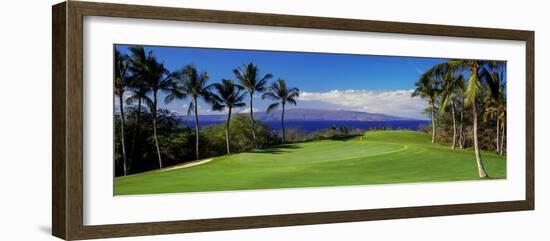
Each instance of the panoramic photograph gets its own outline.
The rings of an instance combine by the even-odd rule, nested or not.
[[[464,181],[492,181],[506,178],[506,112],[506,61],[495,60],[461,59],[278,51],[152,46],[115,44],[113,48],[114,178],[114,195],[127,195],[320,187],[385,184]]]

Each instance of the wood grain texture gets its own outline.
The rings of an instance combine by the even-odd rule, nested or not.
[[[67,144],[66,154],[67,160],[67,194],[69,197],[67,200],[67,211],[69,214],[67,217],[68,228],[67,233],[68,239],[75,239],[79,238],[79,234],[83,227],[83,23],[83,16],[78,6],[69,1],[67,8],[67,28],[68,32],[67,43],[67,89],[66,96],[67,100],[66,104],[67,116],[67,132],[66,136]]]
[[[52,230],[54,235],[67,240],[101,238],[237,229],[257,228],[391,219],[528,210],[534,209],[534,32],[530,31],[423,24],[315,17],[220,11],[101,3],[70,1],[53,6],[52,72],[53,92],[52,175]],[[526,41],[527,122],[526,131],[526,195],[524,200],[515,200],[499,202],[413,207],[292,214],[195,220],[126,224],[83,226],[83,70],[83,16],[99,16],[217,23],[338,30],[459,37]]]
[[[149,235],[181,233],[225,230],[258,228],[335,223],[410,218],[440,216],[485,213],[526,210],[530,208],[525,201],[512,201],[510,202],[480,203],[474,204],[445,205],[437,206],[413,207],[381,209],[309,213],[275,215],[212,219],[179,221],[125,224],[90,226],[85,226],[79,237],[84,239]]]
[[[526,161],[526,201],[529,205],[530,209],[534,209],[535,203],[535,173],[534,169],[535,141],[535,87],[534,79],[535,67],[535,32],[530,32],[525,40],[526,42]]]
[[[89,16],[100,16],[134,18],[199,22],[236,24],[266,26],[289,27],[335,30],[358,31],[423,35],[480,38],[514,40],[525,40],[531,31],[501,29],[455,26],[381,21],[304,16],[242,12],[210,10],[175,8],[154,6],[134,5],[85,2],[71,2],[75,5],[82,9],[83,14]]]
[[[52,106],[52,187],[52,234],[61,238],[66,238],[66,182],[66,160],[65,156],[66,146],[65,138],[66,130],[66,114],[65,105],[66,101],[65,97],[66,89],[65,83],[66,77],[66,73],[65,69],[66,63],[66,23],[65,19],[66,3],[60,3],[52,7]]]

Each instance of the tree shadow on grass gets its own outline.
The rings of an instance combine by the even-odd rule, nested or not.
[[[268,147],[262,149],[258,149],[247,151],[249,153],[259,153],[278,154],[288,152],[288,150],[297,149],[303,148],[300,146],[296,144],[298,143],[293,143],[291,144],[284,144]],[[323,140],[346,141],[347,141],[357,137],[356,135],[347,135],[345,136],[334,136],[326,138],[320,139]],[[320,141],[321,140],[307,140],[309,141],[298,142],[301,143],[305,143],[309,142]]]
[[[279,154],[284,153],[289,151],[290,150],[303,148],[301,146],[294,144],[285,144],[281,145],[273,146],[262,149],[257,149],[249,151],[247,152],[252,153],[258,153],[275,154]]]
[[[325,140],[342,141],[348,141],[353,139],[357,137],[359,137],[362,135],[349,135],[345,136],[341,135],[343,136],[334,136],[321,138],[317,139],[312,139],[299,142],[301,143],[305,143],[321,141]]]
[[[326,139],[330,140],[347,141],[352,139],[358,137],[357,135],[349,135],[345,136],[334,136]]]

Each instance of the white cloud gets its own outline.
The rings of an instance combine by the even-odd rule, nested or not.
[[[288,105],[287,108],[307,108],[334,109],[358,111],[383,114],[420,119],[428,119],[422,112],[427,106],[427,102],[419,97],[411,98],[412,90],[395,90],[391,91],[371,90],[333,90],[328,92],[301,92],[297,102],[297,106]],[[178,100],[166,105],[163,101],[159,102],[160,108],[166,108],[186,116],[190,100]],[[227,114],[227,110],[221,111],[213,111],[210,105],[201,100],[198,107],[199,115]],[[269,104],[274,101],[268,100],[263,100],[257,96],[254,101],[254,113],[264,112]],[[249,106],[242,108],[234,109],[232,113],[249,113]]]
[[[328,92],[304,92],[300,93],[299,102],[310,101],[325,103],[331,105],[331,109],[340,109],[376,113],[404,117],[423,119],[427,118],[422,113],[428,102],[418,97],[411,97],[413,90],[376,91],[368,90],[333,90]]]
[[[250,108],[248,107],[245,107],[237,109],[237,111],[235,112],[240,113],[250,113]],[[254,107],[253,108],[253,112],[261,112],[258,108]]]

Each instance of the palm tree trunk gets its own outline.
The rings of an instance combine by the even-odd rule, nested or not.
[[[505,124],[507,122],[503,122],[502,135],[500,144],[499,155],[501,155],[502,156],[504,152],[504,148],[505,134],[506,127]]]
[[[131,148],[130,160],[128,164],[128,171],[130,170],[132,162],[135,158],[135,147],[136,141],[139,137],[138,133],[138,129],[141,115],[141,98],[139,98],[138,101],[138,107],[136,117],[136,121],[134,127],[133,138]]]
[[[477,122],[477,118],[478,114],[477,113],[476,103],[476,99],[474,96],[472,102],[473,122],[473,130],[474,146],[476,159],[479,175],[482,179],[483,178],[488,176],[485,170],[481,157],[478,143]]]
[[[435,143],[435,133],[436,129],[435,126],[434,109],[434,102],[432,98],[431,97],[430,102],[431,115],[432,129],[432,143]]]
[[[285,107],[285,103],[282,103],[282,113],[281,118],[282,130],[281,128],[282,134],[282,142],[284,145],[285,141],[285,132],[284,119]]]
[[[499,148],[500,143],[499,142],[499,135],[500,123],[500,119],[499,112],[497,109],[496,118],[497,116],[496,127],[496,153],[500,153]]]
[[[153,132],[156,148],[158,157],[159,167],[159,168],[163,168],[162,161],[157,135],[157,96],[156,92],[154,92],[153,109],[153,117],[152,115],[153,121]]]
[[[459,148],[463,149],[464,147],[464,141],[463,124],[463,111],[460,111],[460,115],[459,132]]]
[[[464,96],[462,96],[462,109],[460,112],[460,117],[459,134],[459,146],[462,150],[464,148],[465,144],[465,139],[463,127],[464,126],[463,121],[464,123],[464,115],[465,107]]]
[[[255,148],[258,148],[258,146],[255,133],[255,123],[253,113],[253,93],[250,93],[250,115],[251,123],[252,135]]]
[[[125,136],[124,129],[125,125],[124,114],[124,109],[123,98],[122,94],[120,95],[119,96],[119,101],[121,117],[121,145],[122,149],[123,165],[123,169],[124,176],[128,175],[127,160],[125,146]]]
[[[231,114],[232,108],[229,108],[228,113],[228,115],[226,127],[226,140],[227,150],[227,154],[230,154],[230,143],[229,139],[230,125]]]
[[[455,108],[455,104],[453,99],[451,102],[451,113],[452,117],[453,131],[453,137],[452,148],[454,151],[456,144],[456,125]]]
[[[197,98],[195,97],[193,98],[194,106],[195,119],[195,123],[196,147],[195,149],[196,153],[196,160],[199,160],[200,156],[199,155],[199,130],[198,109]]]

